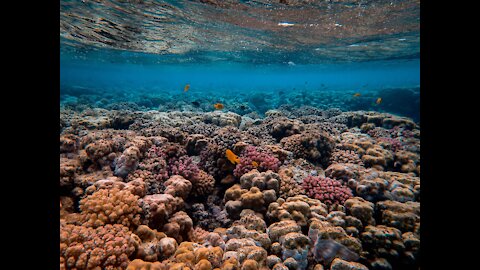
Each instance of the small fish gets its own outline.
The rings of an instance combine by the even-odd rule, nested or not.
[[[199,107],[200,105],[201,104],[197,101],[194,101],[190,103],[196,107]]]
[[[224,105],[220,103],[217,103],[213,105],[215,109],[219,110],[224,109]]]
[[[259,164],[255,161],[252,161],[252,166],[255,166],[253,167],[258,168]]]
[[[188,85],[185,85],[184,90],[184,92],[187,92],[189,90],[190,86],[190,84],[186,84]]]
[[[382,103],[382,98],[381,97],[377,98],[377,99],[375,103],[378,105]]]
[[[247,107],[244,105],[240,105],[240,109],[243,110],[245,110]]]
[[[356,93],[352,96],[357,97],[361,96],[361,94],[360,93]]]
[[[229,161],[233,164],[237,164],[240,163],[240,160],[238,156],[234,154],[231,150],[227,149],[226,152],[226,156]]]

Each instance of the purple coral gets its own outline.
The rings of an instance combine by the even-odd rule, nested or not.
[[[147,160],[157,161],[151,165],[157,165],[158,161],[163,161],[163,163],[158,170],[154,170],[157,166],[150,168],[146,168],[156,174],[161,173],[163,179],[165,179],[164,175],[165,171],[164,169],[166,164],[166,170],[169,176],[176,175],[180,175],[187,179],[191,179],[198,174],[199,170],[198,166],[193,162],[192,158],[187,155],[186,150],[179,145],[175,143],[171,143],[160,147],[156,146],[152,146],[147,153]]]
[[[192,158],[188,156],[183,156],[179,158],[170,158],[168,161],[168,169],[169,175],[180,175],[187,179],[191,179],[199,173],[199,169],[197,165],[193,162]]]
[[[340,182],[327,177],[324,178],[312,176],[307,176],[303,181],[302,185],[306,192],[307,196],[312,198],[317,199],[328,205],[340,204],[342,205],[348,199],[353,196],[351,190],[346,186],[341,184]]]
[[[247,146],[240,156],[240,163],[236,167],[233,172],[234,176],[239,177],[253,169],[257,169],[258,171],[263,172],[269,170],[273,170],[271,171],[277,172],[280,164],[280,161],[274,156],[262,151],[258,151],[257,147],[251,146]],[[254,166],[254,162],[256,163],[257,166]]]

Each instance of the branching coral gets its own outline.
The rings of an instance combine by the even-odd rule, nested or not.
[[[180,175],[186,178],[186,179],[190,179],[195,178],[199,171],[198,167],[189,156],[183,156],[177,159],[175,158],[170,158],[168,161],[168,169],[169,175]]]

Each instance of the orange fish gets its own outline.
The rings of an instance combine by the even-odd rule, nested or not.
[[[226,156],[229,161],[233,164],[237,164],[240,163],[240,160],[238,156],[234,154],[231,150],[227,149],[226,152]]]
[[[380,96],[378,99],[377,97],[376,104],[378,105],[382,103],[382,99]]]
[[[260,165],[255,161],[252,161],[252,165],[256,168]]]
[[[361,96],[361,94],[360,93],[356,93],[352,96],[357,97]]]
[[[213,105],[215,108],[215,109],[220,110],[224,108],[224,105],[220,103],[217,103]]]
[[[190,84],[187,84],[184,88],[184,92],[187,92],[189,90],[190,86]]]

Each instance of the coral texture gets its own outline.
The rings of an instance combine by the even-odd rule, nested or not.
[[[94,228],[61,223],[60,224],[60,269],[125,269],[130,262],[129,257],[136,251],[135,243],[128,228],[119,224],[101,226]]]
[[[324,178],[309,176],[303,180],[303,188],[305,189],[307,196],[317,199],[325,203],[330,206],[331,205],[338,204],[343,205],[344,201],[352,197],[352,193],[350,189],[339,182],[328,177]]]

